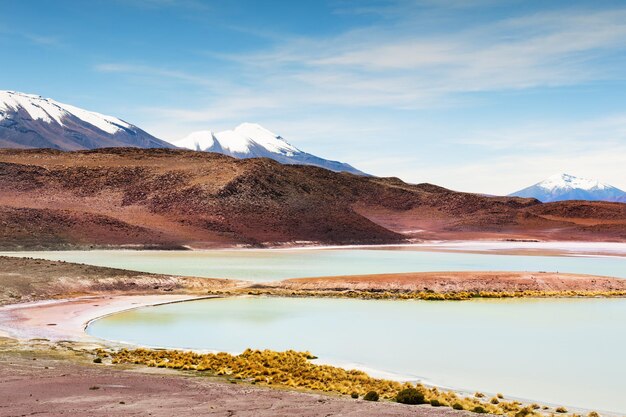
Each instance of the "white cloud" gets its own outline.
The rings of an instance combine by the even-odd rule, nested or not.
[[[403,112],[402,116],[417,114],[417,110],[458,106],[459,101],[472,100],[472,94],[578,85],[591,82],[622,79],[626,34],[626,8],[603,10],[575,9],[543,12],[475,24],[447,25],[448,30],[419,32],[421,15],[412,12],[429,1],[403,2],[399,7],[366,11],[386,15],[382,22],[331,36],[263,36],[275,42],[273,47],[251,53],[227,55],[211,54],[205,72],[192,73],[175,68],[121,63],[107,63],[95,67],[99,71],[195,86],[206,95],[204,99],[194,100],[183,106],[156,105],[145,107],[143,124],[153,133],[169,139],[176,139],[198,129],[226,129],[244,121],[269,122],[271,128],[299,145],[301,140],[313,145],[303,149],[314,152],[320,150],[323,156],[344,159],[361,169],[381,175],[395,175],[414,182],[427,181],[462,190],[506,194],[559,171],[568,171],[575,175],[596,177],[626,189],[623,162],[626,158],[626,116],[618,116],[571,123],[566,120],[536,123],[519,123],[505,128],[493,129],[488,114],[481,115],[484,127],[466,133],[460,126],[455,134],[444,139],[453,154],[460,145],[485,151],[474,160],[447,162],[446,155],[407,155],[407,151],[418,149],[420,141],[429,141],[428,133],[409,138],[405,129],[409,123],[400,123],[396,126],[380,126],[375,119],[353,124],[351,113],[365,109],[386,111],[412,108],[416,112]],[[394,137],[419,143],[395,149],[388,147],[379,153],[376,149],[378,133],[383,138]],[[216,71],[216,60],[221,60],[231,71]],[[351,147],[360,140],[362,144],[355,153]],[[336,140],[335,150],[327,143]]]

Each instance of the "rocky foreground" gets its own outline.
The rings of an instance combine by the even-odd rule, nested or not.
[[[356,417],[409,416],[439,417],[476,415],[466,411],[457,411],[447,407],[415,406],[386,402],[372,402],[324,394],[289,391],[258,387],[247,384],[234,384],[224,378],[199,377],[189,373],[161,369],[98,365],[83,355],[72,350],[56,347],[52,350],[44,344],[26,347],[8,339],[0,339],[0,416],[40,415],[103,416],[109,417],[118,416],[146,415],[169,417],[173,415],[274,417],[289,416],[309,417],[318,416],[352,416]]]

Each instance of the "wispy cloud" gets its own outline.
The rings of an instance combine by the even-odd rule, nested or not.
[[[215,78],[196,75],[183,71],[163,68],[146,65],[138,65],[122,63],[102,63],[94,66],[95,71],[106,73],[116,73],[130,75],[135,75],[143,77],[147,79],[160,80],[167,79],[186,83],[197,86],[214,89],[225,87],[224,80],[216,80]]]
[[[359,28],[331,37],[284,37],[271,48],[252,53],[223,55],[213,54],[211,59],[218,59],[235,66],[237,76],[245,78],[249,87],[243,92],[269,101],[282,101],[287,108],[295,104],[317,106],[327,105],[411,108],[417,109],[454,102],[470,93],[501,91],[560,86],[622,77],[621,67],[605,62],[626,50],[626,8],[596,11],[577,9],[566,11],[537,13],[529,16],[504,19],[444,34],[418,35],[408,28],[419,25],[419,16],[403,16],[397,26],[387,25]],[[210,71],[211,76],[194,74],[173,69],[115,63],[96,65],[98,71],[122,73],[168,78],[213,89],[216,98],[232,97],[242,92],[237,88],[241,80],[233,80],[233,75]],[[237,101],[245,102],[242,96]]]
[[[28,42],[28,43],[44,47],[63,47],[65,45],[61,38],[57,36],[49,34],[43,34],[31,32],[15,28],[9,25],[4,24],[0,21],[0,35],[8,38],[17,39]]]
[[[402,112],[404,116],[418,114],[420,109],[443,109],[484,99],[485,94],[581,85],[600,81],[623,80],[626,46],[626,7],[591,9],[576,7],[554,11],[537,11],[527,14],[463,22],[457,25],[447,20],[445,30],[421,29],[439,6],[428,0],[406,0],[352,7],[352,2],[338,4],[338,12],[378,15],[382,18],[339,33],[302,36],[275,35],[263,28],[261,46],[252,52],[224,54],[211,51],[207,56],[206,70],[189,71],[172,66],[108,62],[94,67],[100,72],[194,86],[206,95],[183,106],[149,106],[144,109],[150,116],[147,126],[173,140],[199,127],[218,129],[245,121],[272,121],[282,135],[311,142],[318,136],[326,139],[326,155],[339,158],[350,152],[350,163],[379,175],[395,175],[414,182],[429,181],[464,190],[505,193],[527,185],[528,177],[519,173],[533,170],[539,177],[578,167],[573,174],[616,178],[624,179],[622,161],[626,153],[626,117],[620,115],[566,124],[561,121],[524,122],[497,129],[487,123],[471,132],[461,127],[444,140],[451,147],[467,147],[482,155],[474,163],[453,161],[421,155],[407,156],[407,149],[416,150],[419,146],[389,147],[372,158],[377,138],[401,137],[406,142],[428,141],[426,137],[408,139],[405,122],[399,127],[388,127],[375,120],[365,120],[357,125],[349,119],[354,112],[374,110]],[[354,144],[364,137],[373,145],[360,152],[360,146],[347,151],[339,145],[332,149],[331,140]],[[467,8],[470,2],[447,1],[453,9]],[[485,6],[491,0],[482,0],[478,6]],[[456,19],[464,19],[462,10]]]
[[[410,180],[431,180],[460,190],[506,194],[525,187],[550,175],[560,172],[600,179],[626,190],[623,162],[626,152],[626,113],[611,116],[568,123],[547,122],[541,123],[516,125],[505,128],[469,131],[463,139],[455,141],[458,146],[475,147],[482,157],[478,159],[468,158],[461,165],[455,160],[438,159],[434,162],[422,159],[418,156],[410,163],[396,165],[396,174]],[[375,158],[372,162],[363,161],[362,167],[380,170],[379,162]],[[383,166],[392,166],[383,161]]]

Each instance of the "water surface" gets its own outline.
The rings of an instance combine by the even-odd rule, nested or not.
[[[532,271],[563,272],[612,276],[626,278],[626,257],[577,257],[486,254],[373,249],[335,249],[331,250],[309,249],[293,250],[218,250],[196,251],[135,251],[125,250],[18,252],[6,252],[1,255],[16,256],[27,256],[52,260],[59,260],[156,273],[204,277],[227,278],[257,281],[270,281],[288,278],[385,273],[482,270],[499,271]]]
[[[239,352],[249,347],[256,348],[309,350],[325,362],[371,368],[414,379],[423,379],[439,385],[503,394],[549,403],[626,413],[625,381],[626,367],[626,299],[477,300],[458,302],[265,298],[235,298],[206,300],[138,309],[110,316],[95,322],[88,329],[89,333],[102,338],[143,345]]]

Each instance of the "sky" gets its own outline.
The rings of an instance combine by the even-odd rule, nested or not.
[[[430,182],[456,190],[505,195],[560,172],[597,179],[626,190],[626,3],[622,1],[442,0],[96,0],[86,1],[2,0],[0,19],[0,89],[32,93],[121,118],[164,140],[177,140],[196,130],[227,130],[247,121],[261,124],[306,152],[345,162],[374,175],[399,177],[411,183]]]

